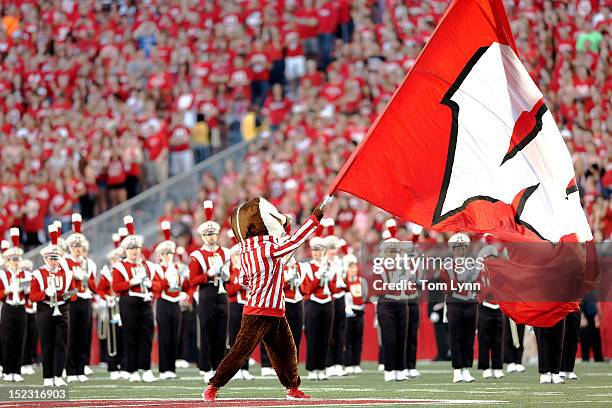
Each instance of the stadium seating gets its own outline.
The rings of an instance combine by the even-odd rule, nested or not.
[[[223,178],[205,177],[192,203],[168,203],[166,217],[176,222],[188,212],[198,226],[201,216],[200,199],[211,198],[217,202],[217,215],[221,220],[236,202],[259,193],[299,220],[319,203],[328,185],[409,70],[449,2],[344,0],[264,1],[214,1],[84,2],[36,2],[2,1],[2,28],[0,32],[0,100],[1,156],[0,235],[4,236],[11,225],[23,227],[30,247],[44,240],[45,223],[57,218],[67,221],[76,206],[88,219],[174,174],[181,173],[223,148],[244,139],[253,141],[239,171],[229,163]],[[612,87],[610,71],[610,8],[595,0],[565,2],[533,0],[504,1],[521,56],[535,82],[542,90],[574,158],[577,180],[596,240],[610,239],[612,232],[610,140]],[[357,199],[340,195],[328,210],[348,243],[378,240],[385,214]],[[441,240],[437,233],[410,226],[400,232],[406,238],[418,234],[421,240]]]

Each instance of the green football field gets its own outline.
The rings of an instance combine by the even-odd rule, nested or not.
[[[527,365],[527,372],[519,374],[513,373],[500,380],[482,380],[478,370],[471,370],[478,382],[467,384],[451,384],[450,363],[436,362],[421,362],[418,366],[422,378],[400,382],[384,383],[382,375],[373,364],[364,364],[364,373],[321,381],[302,380],[302,389],[314,397],[311,401],[290,402],[283,400],[284,391],[275,377],[257,377],[252,381],[232,381],[220,391],[218,401],[212,404],[205,403],[199,399],[204,386],[203,381],[195,368],[178,369],[179,379],[162,381],[149,384],[131,384],[124,380],[114,381],[109,380],[106,371],[97,368],[90,382],[69,386],[69,401],[50,403],[37,403],[30,406],[78,407],[83,406],[101,407],[170,406],[192,407],[197,406],[239,407],[322,406],[410,406],[450,404],[464,406],[471,405],[498,405],[525,406],[565,404],[575,406],[612,406],[612,363],[578,363],[575,369],[580,378],[560,385],[538,385],[537,367]],[[38,374],[26,378],[26,385],[41,385],[42,377]],[[5,400],[0,406],[19,406]],[[11,387],[15,383],[0,383],[2,388]],[[253,367],[250,372],[258,375],[259,367]]]

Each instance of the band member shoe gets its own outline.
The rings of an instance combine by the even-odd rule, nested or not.
[[[540,375],[540,381],[539,379],[540,384],[548,384],[552,382],[552,378],[551,373],[545,373]]]
[[[218,391],[218,389],[211,385],[209,385],[204,391],[202,395],[203,399],[208,402],[212,402],[216,400]]]
[[[563,378],[559,376],[558,372],[557,374],[553,373],[551,377],[553,385],[554,384],[562,384],[565,382]]]
[[[361,374],[363,370],[362,370],[360,366],[354,366],[354,373],[357,374]]]
[[[418,370],[414,369],[409,369],[409,371],[408,373],[410,378],[412,379],[420,377],[420,372]]]
[[[9,382],[13,382],[13,374],[4,374],[2,378],[3,380],[4,381]]]
[[[354,367],[352,366],[348,366],[350,367],[346,367],[345,372],[347,374],[353,374],[355,373],[354,371]]]
[[[384,374],[384,381],[386,382],[395,381],[396,379],[396,374],[395,370],[390,370],[392,371],[385,371]]]
[[[118,371],[113,371],[111,372],[110,373],[110,380],[117,380],[121,378],[121,373]]]
[[[338,376],[346,376],[347,374],[346,370],[345,369],[342,365],[336,365],[335,368],[337,377]]]
[[[43,381],[43,387],[52,387],[54,386],[54,382],[53,378],[45,378]]]
[[[248,372],[250,371],[243,369],[241,370],[243,379],[248,381],[253,380],[256,378]]]
[[[244,379],[242,374],[242,370],[238,370],[231,379],[232,380],[242,380]]]
[[[309,399],[312,398],[311,396],[306,394],[297,388],[292,388],[287,390],[287,393],[286,398],[289,400],[305,399]]]
[[[175,366],[178,368],[187,368],[189,367],[189,363],[186,360],[182,359],[178,359],[177,361],[176,359]]]
[[[562,378],[566,378],[566,374],[567,376],[566,372],[561,371],[560,373],[559,371],[559,376]]]
[[[75,375],[71,375],[67,376],[67,380],[66,378],[67,383],[71,383],[76,382],[78,381],[78,377]]]
[[[453,383],[463,382],[464,380],[461,369],[454,369],[453,372]]]
[[[506,369],[507,374],[508,373],[517,372],[516,364],[514,363],[509,363]]]
[[[119,371],[120,375],[120,378],[125,380],[129,380],[130,378],[130,374],[126,371]]]
[[[408,371],[406,368],[405,370],[399,371],[400,370],[395,371],[396,377],[395,375],[395,380],[398,381],[404,381],[409,379],[409,376]]]
[[[82,383],[90,381],[89,380],[89,378],[85,375],[79,375],[78,377],[78,381]]]
[[[156,378],[151,370],[147,370],[143,373],[142,378],[143,382],[147,383],[151,383],[157,381],[158,379]]]
[[[578,376],[573,372],[568,372],[567,375],[567,379],[573,380],[577,380],[578,378]]]
[[[54,377],[54,386],[57,387],[62,387],[67,386],[67,384],[63,379],[62,377]]]
[[[211,370],[212,371],[208,371],[204,372],[204,382],[207,383],[208,383],[213,376],[214,376],[214,372]]]
[[[310,380],[318,380],[318,377],[317,370],[313,371],[309,371],[307,375],[307,379]]]
[[[261,375],[262,377],[269,376],[276,376],[276,372],[275,372],[274,368],[270,367],[262,367],[261,370]]]
[[[325,370],[319,370],[317,374],[318,380],[328,380],[328,376],[326,375]]]
[[[16,382],[23,382],[24,380],[24,378],[19,374],[13,374],[13,381]]]
[[[482,374],[483,379],[488,379],[493,377],[493,374],[491,369],[485,369]]]
[[[135,382],[140,382],[141,380],[140,376],[138,372],[133,372],[135,373],[131,373],[129,377],[129,381],[130,383]]]
[[[475,381],[475,378],[470,374],[469,369],[465,368],[464,368],[460,371],[462,371],[462,375],[465,382],[471,382]]]
[[[494,370],[493,371],[493,377],[497,379],[500,379],[504,377],[505,376],[502,370],[498,369]]]
[[[160,373],[159,378],[161,380],[165,380],[173,378],[170,371],[168,371]]]
[[[84,368],[84,374],[88,376],[93,374],[94,373],[92,369],[87,365],[85,365]]]
[[[515,371],[520,373],[526,371],[526,367],[525,369],[524,365],[520,364],[516,364],[515,369]]]

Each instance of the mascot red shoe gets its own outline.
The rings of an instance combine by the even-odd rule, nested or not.
[[[234,344],[217,369],[202,397],[207,401],[215,401],[219,389],[226,384],[249,358],[256,346],[263,342],[280,382],[287,390],[286,399],[311,398],[299,390],[300,380],[298,369],[297,353],[289,325],[285,317],[285,307],[282,266],[286,261],[316,230],[323,215],[322,208],[316,208],[308,219],[292,236],[288,237],[287,232],[291,221],[289,217],[280,213],[268,200],[258,197],[241,204],[232,210],[231,223],[233,232],[240,245],[242,270],[241,275],[242,283],[248,285],[248,294],[240,329]]]

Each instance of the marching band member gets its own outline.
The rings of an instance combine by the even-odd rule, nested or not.
[[[408,321],[407,325],[406,350],[405,356],[406,362],[406,367],[403,374],[409,378],[416,378],[420,377],[420,372],[416,370],[418,334],[418,330],[420,317],[419,304],[419,289],[406,289],[407,307],[407,317]],[[417,268],[409,273],[407,280],[411,282],[415,285],[424,278],[424,271],[422,267],[417,265],[416,262],[412,264]],[[417,255],[417,247],[415,243],[407,241],[403,244],[408,256],[414,259]],[[388,220],[395,222],[396,220]]]
[[[35,318],[36,312],[36,303],[32,302],[28,295],[25,306],[26,314],[26,332],[25,343],[21,373],[23,375],[31,375],[35,374],[34,366],[37,362],[37,352],[38,334],[36,328],[36,322]],[[22,259],[19,265],[20,270],[22,271],[31,283],[33,268],[33,264],[31,260]]]
[[[517,348],[512,338],[512,334],[510,325],[513,324],[507,316],[504,316],[504,346],[503,353],[504,363],[508,363],[506,370],[507,373],[517,372],[520,373],[526,371],[525,367],[522,363],[524,349],[523,342],[525,330],[525,325],[521,324],[516,324],[519,343]]]
[[[234,343],[240,328],[243,313],[243,309],[246,302],[248,291],[248,286],[241,283],[240,276],[241,272],[240,247],[237,243],[230,250],[230,263],[223,266],[229,269],[229,279],[226,287],[229,304],[229,316],[228,343],[231,348]],[[249,362],[247,359],[242,367],[234,376],[232,379],[241,380],[252,380],[255,378],[248,372]]]
[[[333,316],[334,312],[332,293],[336,290],[333,270],[329,269],[327,260],[324,256],[326,248],[324,239],[320,237],[312,237],[309,242],[312,260],[300,263],[300,269],[304,269],[304,280],[301,286],[301,290],[306,299],[304,320],[305,332],[307,347],[306,368],[309,380],[326,380],[327,376],[325,372],[327,350],[330,343]]]
[[[33,273],[30,295],[30,299],[37,304],[36,323],[41,342],[43,374],[43,386],[67,386],[61,376],[66,366],[70,308],[68,302],[76,295],[76,287],[71,270],[63,267],[61,262],[64,252],[59,245],[59,231],[55,225],[49,225],[50,244],[44,247],[41,251],[45,264]]]
[[[446,298],[446,310],[449,328],[453,374],[453,382],[472,382],[476,379],[470,374],[469,369],[473,365],[474,341],[476,326],[477,304],[475,300],[476,295],[473,290],[450,290],[453,282],[467,283],[476,281],[478,276],[478,270],[465,268],[459,274],[459,267],[442,270],[441,280],[447,284]],[[448,243],[452,251],[455,265],[459,264],[467,256],[470,239],[465,233],[456,233],[449,238]]]
[[[345,300],[346,288],[344,281],[344,271],[342,261],[337,254],[341,245],[339,239],[334,234],[335,221],[331,218],[322,219],[323,232],[326,249],[325,257],[327,258],[331,276],[335,281],[335,289],[332,294],[333,300],[333,315],[330,344],[327,359],[326,376],[340,376],[347,375],[343,368],[344,360],[344,354],[346,335],[346,304]]]
[[[534,327],[536,338],[538,353],[538,371],[540,374],[540,384],[548,383],[561,384],[565,382],[563,378],[559,375],[561,363],[561,357],[562,353],[565,319],[562,319],[551,327]]]
[[[109,263],[101,268],[99,280],[96,285],[96,290],[97,294],[100,298],[100,303],[101,311],[97,317],[102,321],[98,324],[104,325],[105,329],[105,337],[104,342],[107,353],[107,367],[111,380],[117,380],[121,378],[129,380],[129,373],[126,371],[127,367],[127,356],[125,352],[124,341],[124,337],[118,303],[118,299],[115,293],[112,289],[112,269],[116,263],[121,262],[125,259],[125,249],[119,245],[123,238],[127,237],[128,231],[123,227],[119,229],[119,234],[114,234],[112,237],[115,247],[105,255]]]
[[[582,312],[579,310],[568,314],[565,318],[565,326],[563,340],[563,344],[560,369],[559,375],[563,378],[568,379],[578,379],[578,376],[574,373],[574,369],[579,338],[581,316]]]
[[[346,282],[347,286],[346,303],[347,328],[346,335],[346,347],[345,364],[347,373],[352,374],[360,374],[362,370],[360,366],[364,326],[364,319],[365,303],[368,296],[368,289],[366,280],[359,275],[359,270],[357,257],[352,254],[344,256],[343,261],[346,272]]]
[[[27,289],[24,284],[28,278],[19,266],[24,251],[20,248],[19,237],[19,228],[10,228],[12,246],[2,252],[2,256],[4,260],[4,265],[0,272],[0,299],[4,304],[0,318],[0,334],[2,338],[2,354],[4,358],[3,365],[4,371],[3,380],[10,382],[22,382],[21,369],[26,331],[26,315],[25,306]]]
[[[125,351],[127,355],[127,365],[126,370],[130,375],[129,382],[139,382],[141,378],[138,370],[143,370],[142,381],[147,382],[157,381],[151,370],[151,354],[154,332],[154,323],[152,305],[152,292],[159,291],[159,283],[154,264],[142,259],[142,252],[143,238],[136,235],[132,216],[124,216],[124,223],[129,235],[120,242],[126,253],[126,259],[113,265],[112,274],[112,290],[120,296],[119,303],[120,315],[123,327]]]
[[[479,276],[479,281],[483,284],[482,301],[478,308],[478,343],[479,347],[478,358],[478,369],[483,370],[482,375],[484,379],[493,378],[499,379],[504,377],[502,357],[503,317],[500,307],[489,295],[489,279],[482,270]],[[479,252],[477,258],[485,260],[491,257],[497,258],[499,255],[499,251],[497,247],[493,245],[485,245]]]
[[[74,213],[72,217],[72,223],[73,233],[64,241],[70,252],[68,256],[62,259],[64,268],[72,270],[73,278],[77,289],[76,300],[70,303],[70,314],[68,359],[67,366],[67,382],[85,382],[90,380],[85,374],[85,366],[88,362],[89,351],[91,344],[91,301],[93,297],[92,291],[95,287],[96,266],[94,262],[85,256],[86,238],[81,232],[82,219],[80,214]]]
[[[386,289],[377,296],[377,303],[376,314],[379,327],[380,326],[384,366],[384,378],[385,382],[394,381],[402,381],[408,378],[405,371],[406,358],[407,318],[408,311],[405,290],[403,288],[394,290]],[[383,232],[384,241],[380,244],[381,256],[393,259],[400,254],[402,246],[407,244],[396,239],[394,229]],[[403,281],[408,279],[408,271],[397,266],[386,268],[379,274],[383,284],[399,284]]]
[[[200,342],[198,366],[206,383],[212,378],[214,372],[224,356],[226,347],[228,316],[228,303],[224,283],[228,278],[222,266],[229,261],[229,250],[218,245],[219,224],[212,220],[213,212],[213,202],[209,200],[204,202],[205,221],[196,229],[203,241],[202,248],[192,252],[189,267],[190,273],[189,282],[192,287],[198,288],[198,313],[200,332]]]
[[[187,297],[188,284],[185,271],[174,260],[177,245],[170,239],[171,225],[169,221],[162,221],[161,228],[165,239],[155,247],[155,251],[161,260],[157,266],[157,272],[160,281],[160,285],[156,303],[156,315],[158,330],[158,346],[160,379],[170,379],[177,378],[175,365],[178,355],[178,344],[181,321],[181,313],[179,301]]]

